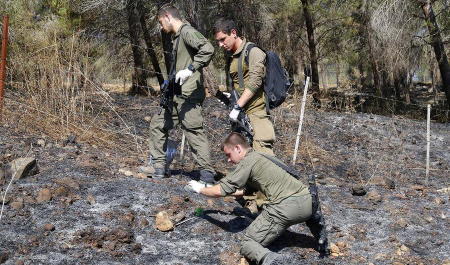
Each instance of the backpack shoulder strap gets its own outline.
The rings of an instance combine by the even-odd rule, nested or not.
[[[299,179],[300,175],[299,172],[292,168],[276,160],[272,157],[268,155],[261,153],[260,153],[261,155],[269,160],[274,163],[281,168],[294,177],[298,179]]]
[[[245,59],[245,63],[246,63],[248,67],[249,65],[249,57],[248,59],[250,52],[250,51],[253,47],[257,47],[263,51],[265,54],[266,52],[266,51],[256,44],[255,43],[251,43],[247,45],[246,50]]]

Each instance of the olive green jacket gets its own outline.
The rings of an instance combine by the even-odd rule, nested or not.
[[[234,89],[237,90],[239,95],[241,95],[246,87],[255,94],[247,103],[244,107],[245,113],[252,113],[259,110],[265,110],[265,95],[262,86],[263,80],[265,76],[265,66],[266,54],[262,50],[257,47],[252,48],[248,56],[249,65],[246,64],[243,56],[242,63],[244,84],[244,88],[239,88],[238,65],[238,60],[241,53],[246,50],[247,45],[252,43],[243,38],[243,42],[232,56],[232,61],[230,65],[230,75],[234,85]]]
[[[220,181],[220,186],[221,194],[224,196],[232,194],[239,189],[246,189],[245,193],[257,191],[261,191],[267,198],[270,204],[276,204],[291,196],[301,196],[309,193],[309,189],[299,180],[292,176],[283,169],[259,153],[250,148],[244,157],[227,176]]]
[[[181,70],[187,69],[190,64],[192,64],[196,70],[191,77],[190,76],[182,86],[182,96],[204,100],[206,93],[203,84],[203,73],[202,68],[208,65],[211,60],[214,53],[214,48],[210,42],[198,31],[187,23],[183,23],[183,24],[174,36],[173,41],[174,49],[178,38],[181,38],[179,43],[176,61],[176,73]]]

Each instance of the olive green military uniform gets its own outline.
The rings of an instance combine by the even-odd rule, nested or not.
[[[254,150],[266,153],[273,156],[273,144],[275,140],[275,135],[274,128],[269,116],[266,111],[264,91],[262,87],[262,83],[265,76],[265,63],[266,55],[262,50],[257,47],[252,48],[248,56],[249,65],[246,64],[244,58],[242,65],[243,71],[244,87],[240,88],[239,86],[238,67],[238,59],[242,51],[245,51],[248,44],[251,44],[244,37],[243,42],[232,56],[233,58],[230,67],[230,75],[234,85],[235,90],[241,95],[246,87],[255,94],[247,103],[244,107],[244,111],[248,116],[254,132],[253,143]]]
[[[263,209],[259,216],[250,224],[246,231],[241,248],[241,252],[246,258],[258,263],[265,255],[270,252],[266,247],[283,233],[289,226],[306,221],[311,217],[312,211],[312,200],[309,190],[303,183],[292,176],[284,170],[258,152],[249,149],[245,156],[227,176],[220,181],[220,189],[223,196],[230,195],[240,189],[245,189],[245,193],[259,190],[268,198],[268,203],[263,205]]]
[[[184,23],[180,28],[174,37],[173,41],[174,45],[180,37],[176,61],[176,72],[187,68],[191,63],[196,70],[182,85],[182,95],[174,98],[173,116],[164,109],[160,115],[154,115],[150,124],[150,153],[152,157],[153,166],[156,168],[165,168],[165,153],[167,149],[168,133],[169,130],[180,124],[185,134],[186,138],[192,149],[200,170],[206,170],[215,173],[215,171],[211,164],[211,159],[209,143],[204,128],[203,123],[202,104],[206,95],[203,83],[203,77],[202,68],[208,65],[214,52],[214,49],[210,42],[200,33],[188,24]]]

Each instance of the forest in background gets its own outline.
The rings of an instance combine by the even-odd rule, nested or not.
[[[289,92],[296,97],[302,91],[306,67],[311,69],[311,96],[319,103],[339,93],[346,94],[370,95],[377,99],[390,99],[404,106],[432,104],[435,109],[447,110],[450,96],[450,70],[447,57],[450,37],[450,13],[448,0],[427,1],[423,0],[287,0],[190,0],[192,1],[170,1],[181,10],[186,20],[214,43],[216,51],[213,61],[204,71],[208,90],[215,91],[223,82],[224,54],[213,41],[212,26],[219,17],[233,18],[244,36],[264,48],[278,53],[294,84]],[[114,112],[116,107],[106,92],[108,88],[122,88],[133,94],[158,95],[159,85],[163,82],[170,57],[171,36],[162,33],[155,17],[158,8],[168,1],[118,0],[3,0],[0,4],[0,15],[9,14],[8,54],[5,87],[5,107],[10,119],[18,118],[23,123],[57,136],[63,131],[72,132],[82,129],[84,138],[99,131],[108,131],[99,118],[105,109]],[[427,81],[426,88],[434,98],[424,103],[412,91],[418,81]],[[381,109],[386,107],[379,103]]]

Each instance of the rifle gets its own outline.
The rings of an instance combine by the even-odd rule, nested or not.
[[[252,146],[254,133],[253,134],[253,129],[250,123],[250,119],[245,112],[241,111],[238,116],[237,120],[231,120],[230,118],[231,131],[239,133],[249,142],[250,146]],[[230,111],[237,102],[239,98],[237,91],[233,89],[229,99],[225,94],[218,90],[217,91],[215,96],[223,103],[228,107]]]

